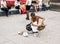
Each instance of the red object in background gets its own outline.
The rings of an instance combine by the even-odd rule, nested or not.
[[[23,8],[22,14],[26,14],[27,12],[26,13],[26,9]]]
[[[21,10],[22,10],[22,14],[26,14],[27,13],[26,8],[27,7],[22,7]]]
[[[16,0],[6,0],[7,6],[14,6],[14,4]],[[20,0],[20,4],[21,3],[25,4],[26,2],[26,0]]]
[[[8,7],[9,6],[14,6],[15,1],[6,1]]]
[[[26,8],[22,8],[22,14],[26,14],[27,13]]]
[[[20,4],[21,3],[25,4],[26,2],[26,0],[20,0]]]
[[[15,0],[6,0],[7,6],[14,6]]]

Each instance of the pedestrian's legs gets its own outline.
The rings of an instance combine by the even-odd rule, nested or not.
[[[8,8],[5,8],[6,15],[8,18],[9,10]]]
[[[26,20],[29,20],[29,12],[27,10]]]
[[[6,11],[6,16],[8,16],[8,12],[9,12],[8,8],[1,8],[1,11],[2,9],[5,13]]]

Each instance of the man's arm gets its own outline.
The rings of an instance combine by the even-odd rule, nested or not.
[[[41,17],[38,18],[42,19],[42,23],[44,23],[45,18]]]

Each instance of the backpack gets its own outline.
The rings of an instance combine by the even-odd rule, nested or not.
[[[34,6],[32,4],[29,11],[30,12],[35,12]]]
[[[26,25],[26,29],[29,31],[32,31],[31,24],[32,23]]]
[[[42,10],[45,11],[47,10],[47,8],[45,4],[42,5]]]

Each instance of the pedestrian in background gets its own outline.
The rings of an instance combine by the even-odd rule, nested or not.
[[[26,9],[27,11],[26,20],[29,20],[29,11],[31,7],[32,1],[33,0],[26,0]]]
[[[3,10],[6,14],[7,18],[9,13],[9,8],[7,7],[6,0],[1,0],[1,10]]]
[[[15,3],[15,8],[19,10],[20,10],[20,0],[16,0]]]

